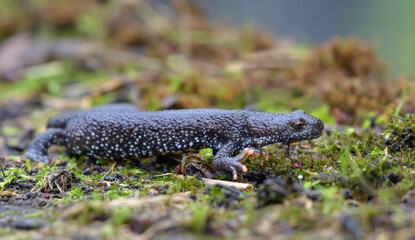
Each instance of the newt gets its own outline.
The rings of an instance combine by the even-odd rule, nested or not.
[[[287,145],[291,143],[320,137],[324,128],[323,122],[318,118],[308,115],[303,110],[298,110],[291,113],[272,113],[241,110],[199,109],[175,110],[169,110],[150,112],[140,112],[133,105],[125,104],[114,104],[66,114],[49,119],[46,131],[40,134],[32,140],[24,157],[34,161],[48,163],[52,159],[47,154],[48,148],[52,145],[62,145],[67,147],[70,152],[76,155],[84,155],[98,159],[109,159],[119,161],[125,159],[137,159],[145,157],[184,152],[210,147],[215,155],[212,164],[215,169],[230,170],[234,179],[237,179],[237,170],[247,171],[246,165],[241,164],[251,155],[255,155],[253,150],[274,143],[280,142]],[[240,154],[233,156],[237,150],[241,150]]]

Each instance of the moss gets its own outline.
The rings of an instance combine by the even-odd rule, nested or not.
[[[207,223],[209,218],[212,217],[213,212],[210,207],[209,205],[200,204],[196,204],[193,206],[193,215],[191,219],[189,224],[193,231],[197,232],[201,232],[205,230]]]
[[[26,215],[27,218],[38,218],[44,215],[45,213],[44,211],[40,210],[33,212]]]
[[[85,197],[85,193],[84,195],[83,190],[81,186],[75,186],[66,194],[66,198],[69,199],[82,199]]]
[[[112,221],[116,226],[120,226],[127,223],[130,219],[132,214],[129,208],[121,207],[117,208],[115,208],[112,212]]]
[[[202,181],[197,179],[194,177],[187,177],[184,179],[179,178],[172,184],[170,188],[170,193],[189,191],[193,194],[197,193],[198,192],[202,189],[203,189],[203,183]]]

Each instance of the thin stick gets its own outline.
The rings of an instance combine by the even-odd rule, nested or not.
[[[206,178],[202,178],[202,180],[206,186],[211,186],[219,184],[237,189],[238,190],[242,190],[253,191],[254,189],[253,185],[245,183],[233,182],[221,180],[210,179]]]
[[[117,163],[114,163],[109,170],[105,173],[101,179],[101,180],[105,179],[103,178],[106,177],[109,173],[110,172],[113,170],[116,164]]]

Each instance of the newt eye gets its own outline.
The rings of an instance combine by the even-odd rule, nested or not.
[[[304,120],[300,120],[299,122],[294,123],[294,128],[299,131],[304,129],[306,125],[306,122]]]

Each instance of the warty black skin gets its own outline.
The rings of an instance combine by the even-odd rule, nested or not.
[[[236,170],[247,170],[241,162],[246,159],[246,155],[231,156],[237,151],[246,148],[259,148],[273,143],[280,142],[287,144],[321,136],[324,126],[322,121],[299,110],[289,113],[282,113],[278,114],[240,110],[199,109],[179,110],[170,110],[154,112],[139,112],[134,106],[125,104],[117,104],[98,107],[84,111],[80,111],[51,118],[48,122],[47,130],[36,137],[30,144],[25,157],[38,162],[50,162],[46,151],[53,144],[66,146],[71,152],[77,155],[84,155],[99,159],[109,159],[113,160],[134,159],[156,155],[170,154],[204,148],[212,148],[215,155],[212,165],[217,169],[231,170],[236,178]]]

